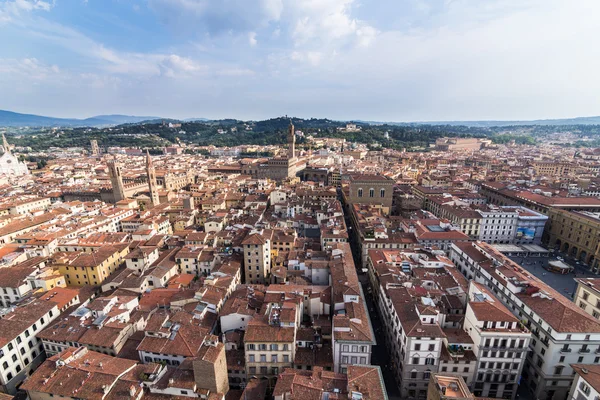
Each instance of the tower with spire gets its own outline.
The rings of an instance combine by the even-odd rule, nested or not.
[[[10,148],[5,136],[3,132],[2,134],[2,153],[10,153]]]
[[[113,194],[113,198],[115,203],[126,198],[120,165],[114,160],[109,160],[107,164],[109,171],[109,175],[111,182]]]
[[[288,159],[294,159],[296,155],[295,152],[295,128],[293,124],[291,119],[290,118],[290,123],[288,129],[287,142],[288,140]]]
[[[149,190],[150,194],[150,198],[153,206],[157,206],[160,202],[158,193],[157,188],[157,184],[155,171],[149,151],[147,149],[146,162],[146,169],[148,180]]]

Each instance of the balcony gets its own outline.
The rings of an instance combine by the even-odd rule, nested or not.
[[[580,354],[583,353],[590,353],[591,350],[588,348],[586,349],[581,349],[578,351]]]
[[[561,348],[560,351],[560,353],[568,353],[572,352],[572,349],[568,348]]]

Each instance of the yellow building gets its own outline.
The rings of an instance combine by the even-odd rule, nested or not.
[[[584,211],[573,212],[554,208],[550,208],[548,212],[550,223],[549,231],[550,237],[548,246],[577,259],[589,266],[592,271],[597,272],[599,267],[600,227],[600,213],[596,213]]]
[[[541,175],[553,177],[567,176],[576,169],[571,164],[567,163],[563,163],[551,161],[540,161],[538,162],[534,162],[532,165],[536,175]]]
[[[99,285],[116,270],[129,252],[128,244],[113,245],[103,246],[92,252],[81,252],[83,251],[56,253],[54,256],[54,266],[60,274],[64,275],[68,285],[78,286],[87,285]]]

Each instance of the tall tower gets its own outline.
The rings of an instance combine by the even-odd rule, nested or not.
[[[91,154],[94,156],[99,156],[100,153],[97,140],[92,140],[90,141],[91,147]]]
[[[151,157],[147,149],[146,163],[146,167],[150,196],[153,207],[160,203],[157,188],[156,176]]]
[[[2,133],[2,142],[3,152],[8,153],[10,153],[10,148],[8,143],[5,137],[4,133]]]
[[[288,128],[288,133],[287,137],[288,141],[288,159],[292,159],[295,158],[295,129],[293,124],[291,120],[290,119],[290,124]]]
[[[109,174],[112,186],[113,192],[113,196],[115,203],[126,198],[125,194],[120,165],[113,160],[107,162],[109,170]]]

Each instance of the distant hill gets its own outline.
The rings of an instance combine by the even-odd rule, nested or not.
[[[118,125],[128,123],[139,123],[144,121],[157,120],[162,119],[158,117],[146,116],[108,115],[100,115],[84,119],[57,118],[30,114],[15,113],[10,111],[0,110],[0,127],[83,127],[87,126],[94,127],[101,126]]]
[[[465,121],[432,121],[410,122],[392,122],[370,121],[363,121],[357,120],[356,123],[365,123],[373,125],[380,125],[384,124],[404,126],[409,125],[437,125],[441,126],[445,125],[454,126],[481,127],[479,128],[512,126],[532,126],[536,125],[541,126],[555,126],[578,125],[600,125],[600,116],[594,116],[590,117],[581,117],[562,119],[528,120],[503,121],[499,120]]]
[[[152,123],[163,120],[174,122],[179,120],[150,116],[108,115],[99,115],[84,119],[58,118],[0,110],[0,127],[98,127],[127,124]],[[483,128],[513,126],[556,126],[579,125],[600,125],[600,115],[590,117],[581,117],[562,119],[500,121],[496,120],[470,121],[438,121],[404,122],[371,121],[355,120],[351,121],[361,124],[378,125],[415,126],[419,125],[446,126],[463,126],[477,128]],[[292,118],[295,124],[299,122],[306,126],[333,127],[343,122],[314,118],[306,119]],[[259,130],[263,128],[263,125],[271,127],[276,126],[282,129],[286,129],[290,119],[286,116],[262,121],[253,122]],[[198,122],[217,123],[224,126],[233,125],[243,122],[235,119],[214,120],[203,118],[188,118],[182,122]]]

